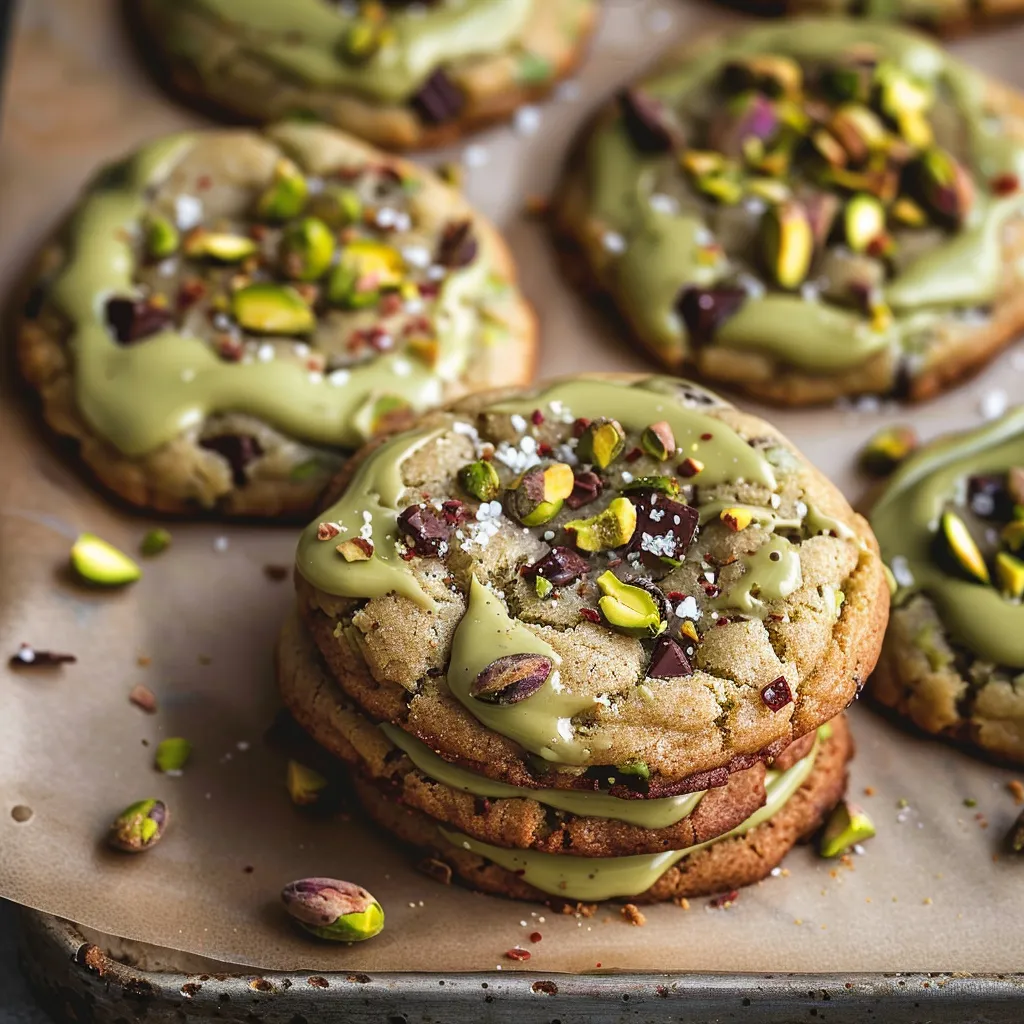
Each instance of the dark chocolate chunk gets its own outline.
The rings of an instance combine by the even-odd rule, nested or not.
[[[541,576],[556,586],[564,586],[586,575],[590,568],[590,562],[568,546],[555,546],[544,556],[536,562],[523,568],[522,575],[528,577]]]
[[[430,557],[438,555],[442,546],[448,542],[453,526],[443,511],[439,511],[429,504],[419,504],[406,507],[398,517],[398,528],[405,541],[415,554],[422,557]]]
[[[689,287],[684,289],[677,300],[676,309],[686,326],[692,341],[699,343],[710,341],[724,322],[738,312],[747,299],[747,292],[741,287],[722,287],[709,288]]]
[[[968,480],[968,502],[972,511],[981,518],[1006,521],[1012,518],[1014,502],[1009,492],[1007,476],[1003,474],[985,474],[972,476]]]
[[[760,696],[765,705],[773,712],[777,712],[789,704],[793,702],[793,697],[788,683],[784,676],[779,676],[761,690]]]
[[[643,152],[662,152],[683,147],[686,143],[681,129],[664,103],[639,88],[623,89],[618,96],[625,128],[636,148]]]
[[[216,452],[226,459],[231,467],[234,485],[242,488],[247,482],[246,467],[265,452],[257,439],[250,435],[225,434],[198,440],[200,447]]]
[[[676,501],[652,490],[631,493],[630,499],[636,509],[637,524],[626,551],[647,551],[657,556],[681,559],[694,538],[699,522],[699,514],[696,508]]]
[[[424,121],[430,124],[441,124],[455,119],[461,112],[465,104],[465,96],[442,69],[436,69],[412,98],[411,103],[414,109]]]
[[[649,667],[647,673],[648,677],[665,679],[689,676],[693,673],[693,668],[682,646],[674,638],[662,636],[655,642]]]
[[[478,245],[474,235],[471,221],[467,220],[449,222],[445,227],[434,260],[444,267],[457,268],[467,266],[475,259],[478,251]]]
[[[173,315],[169,309],[155,305],[143,299],[137,300],[129,298],[117,297],[108,300],[105,309],[106,320],[119,344],[127,345],[157,333],[173,324]]]

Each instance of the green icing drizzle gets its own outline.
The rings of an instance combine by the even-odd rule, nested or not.
[[[242,50],[277,67],[295,79],[315,86],[345,88],[384,102],[400,103],[409,98],[438,66],[478,54],[501,51],[515,44],[528,22],[535,0],[445,0],[414,12],[392,8],[388,13],[389,40],[365,61],[346,62],[341,54],[342,35],[353,20],[332,4],[316,0],[168,0],[205,13],[229,25]]]
[[[809,755],[784,772],[768,772],[765,784],[767,798],[765,804],[735,829],[707,842],[684,849],[657,854],[602,858],[587,858],[497,847],[439,827],[440,834],[449,843],[483,857],[510,871],[516,872],[529,884],[546,893],[575,900],[594,901],[639,894],[650,888],[666,871],[685,857],[728,838],[742,835],[776,815],[808,778],[813,768],[817,753],[817,744]]]
[[[884,560],[891,566],[895,558],[902,557],[914,582],[898,586],[895,601],[899,605],[918,592],[931,598],[950,636],[982,658],[1009,668],[1024,669],[1024,606],[1010,601],[995,588],[950,575],[933,559],[932,546],[940,516],[947,503],[964,501],[968,476],[1005,472],[1012,467],[1024,465],[1024,406],[977,430],[943,437],[915,454],[895,472],[870,517]]]
[[[764,616],[768,602],[785,598],[801,586],[802,580],[800,557],[798,548],[785,538],[777,535],[773,535],[754,552],[739,559],[745,570],[741,577],[724,590],[722,594],[710,603],[714,609],[738,609],[746,614]]]
[[[480,796],[494,799],[511,798],[531,799],[550,807],[580,816],[615,820],[647,829],[661,829],[675,824],[693,813],[705,792],[696,792],[673,797],[652,799],[621,799],[604,793],[548,789],[529,789],[495,781],[447,762],[419,740],[397,727],[384,723],[379,726],[390,741],[408,755],[417,769],[440,783]]]
[[[146,191],[167,176],[197,136],[178,135],[155,142],[101,177],[76,213],[69,231],[69,260],[52,288],[52,300],[74,327],[69,343],[75,359],[75,401],[92,428],[128,456],[148,454],[216,412],[246,412],[305,442],[355,448],[366,439],[354,419],[370,398],[383,394],[398,396],[419,410],[438,403],[443,395],[443,380],[457,377],[468,360],[475,324],[471,297],[487,284],[488,265],[483,258],[445,278],[435,314],[440,347],[437,371],[408,358],[396,373],[397,352],[351,367],[345,384],[335,385],[325,376],[311,376],[302,360],[276,359],[269,362],[225,362],[200,338],[167,330],[129,346],[118,345],[104,319],[107,298],[139,294],[132,280],[134,258],[132,240],[147,206]]]
[[[1024,194],[996,198],[985,184],[1000,173],[1024,175],[1024,148],[983,114],[984,79],[920,36],[885,25],[825,19],[803,21],[798,32],[787,24],[756,28],[722,42],[678,68],[644,83],[650,93],[672,104],[707,86],[726,61],[763,51],[804,59],[839,57],[850,43],[874,43],[885,57],[931,85],[942,83],[963,112],[970,136],[971,162],[979,193],[967,224],[945,243],[911,262],[885,287],[884,296],[896,315],[890,323],[876,330],[859,314],[817,301],[776,293],[751,298],[717,330],[715,345],[762,352],[785,364],[816,373],[840,373],[860,365],[879,352],[915,342],[952,308],[985,305],[996,297],[1002,277],[1000,233],[1008,218],[1024,212]],[[642,335],[666,350],[685,348],[686,329],[674,306],[684,285],[709,286],[719,279],[720,269],[700,261],[697,254],[708,238],[703,218],[690,209],[672,213],[650,207],[659,172],[672,157],[649,157],[633,148],[618,118],[597,131],[588,142],[587,167],[593,212],[607,227],[620,233],[627,244],[609,267],[618,300]]]

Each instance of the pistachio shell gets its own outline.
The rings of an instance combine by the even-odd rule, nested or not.
[[[581,436],[576,451],[577,457],[583,462],[595,465],[604,470],[621,455],[625,446],[626,433],[619,423],[612,419],[598,419],[589,424]]]
[[[500,478],[495,467],[489,460],[479,460],[462,467],[459,471],[458,477],[460,485],[467,493],[483,502],[493,500],[497,497],[501,490]]]
[[[630,541],[636,528],[637,516],[635,507],[627,498],[619,497],[612,500],[605,510],[592,517],[565,522],[565,529],[574,533],[576,545],[583,551],[592,552],[607,550],[622,546]]]
[[[838,857],[853,845],[875,836],[876,830],[866,812],[856,805],[844,799],[835,808],[829,818],[821,837],[819,851],[822,857],[829,858]]]
[[[1024,595],[1024,561],[1006,552],[1000,552],[996,555],[995,564],[996,574],[1001,592],[1006,596],[1014,600],[1020,600]]]
[[[327,780],[313,769],[294,760],[289,760],[287,766],[286,783],[289,795],[293,803],[299,806],[307,806],[316,803],[321,793],[327,787]]]
[[[152,214],[146,219],[145,230],[145,248],[146,254],[150,259],[157,260],[165,259],[176,252],[180,243],[180,235],[174,224],[168,219],[157,214]]]
[[[790,201],[767,210],[761,220],[761,244],[763,256],[767,269],[782,288],[791,290],[799,287],[807,277],[813,252],[813,237],[808,216],[803,205],[795,201]]]
[[[606,571],[595,580],[603,595],[598,602],[599,608],[609,624],[631,635],[642,636],[656,636],[665,630],[667,624],[663,621],[657,604],[652,595],[645,589],[627,584],[618,579],[611,571]]]
[[[848,246],[856,253],[865,252],[873,240],[885,231],[885,209],[876,197],[863,193],[858,193],[847,202],[844,212],[844,231]]]
[[[330,267],[334,255],[335,241],[332,231],[322,220],[311,216],[289,223],[284,230],[280,245],[280,260],[286,276],[295,280],[308,282],[318,280]]]
[[[253,333],[275,335],[300,335],[312,332],[316,322],[312,309],[292,286],[260,283],[246,286],[235,292],[232,297],[232,311],[241,328]]]
[[[166,804],[162,801],[154,799],[144,799],[129,806],[112,822],[108,835],[108,845],[124,852],[133,853],[143,852],[155,846],[161,839],[169,821],[169,814]]]
[[[210,232],[203,230],[197,230],[186,237],[183,250],[186,256],[195,259],[209,259],[224,263],[238,263],[256,254],[258,250],[256,242],[247,236],[223,232]]]
[[[72,567],[79,577],[89,583],[108,586],[118,586],[137,581],[142,576],[142,570],[133,560],[105,541],[92,534],[86,533],[80,535],[72,546],[70,556]]]
[[[874,476],[887,476],[919,446],[918,434],[912,427],[904,425],[895,425],[878,430],[868,441],[861,451],[859,459],[860,465],[865,471]]]
[[[173,737],[162,740],[158,745],[155,754],[155,767],[162,772],[179,772],[187,762],[191,754],[192,744],[186,739],[179,737]]]
[[[941,515],[941,531],[951,553],[958,563],[971,577],[980,582],[990,583],[990,575],[982,554],[963,520],[954,512],[947,510]]]

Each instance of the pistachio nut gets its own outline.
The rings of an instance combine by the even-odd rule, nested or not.
[[[635,506],[626,497],[617,497],[610,502],[606,509],[592,517],[566,522],[564,528],[574,533],[576,546],[587,553],[613,549],[628,544],[636,528],[637,518]]]
[[[732,532],[738,532],[748,527],[754,521],[754,510],[738,506],[723,509],[720,513],[720,519]]]
[[[776,54],[756,54],[728,63],[724,73],[724,82],[727,89],[757,89],[777,97],[794,97],[799,95],[803,86],[803,73],[800,64],[792,58]]]
[[[603,418],[592,421],[585,429],[580,437],[575,453],[582,463],[590,463],[604,470],[621,455],[625,447],[626,435],[622,427],[616,420]]]
[[[1020,551],[1024,546],[1024,520],[1020,519],[1015,519],[1004,526],[1000,535],[1002,541],[1014,552]]]
[[[400,252],[386,245],[367,239],[358,239],[342,248],[340,259],[328,279],[327,296],[330,303],[346,308],[362,308],[373,305],[377,302],[382,291],[397,288],[402,282],[404,262]]]
[[[552,659],[541,654],[529,653],[518,653],[500,657],[490,663],[476,677],[470,686],[470,695],[483,702],[506,705],[521,702],[534,694],[548,679],[554,666]]]
[[[790,187],[783,182],[773,178],[761,177],[747,179],[746,186],[747,193],[772,204],[785,202],[792,194]]]
[[[256,213],[262,219],[274,221],[284,221],[301,214],[305,207],[308,197],[308,186],[302,172],[294,162],[283,157],[275,166],[272,182],[260,195],[256,203]]]
[[[357,537],[342,542],[336,545],[336,550],[346,562],[369,561],[374,555],[374,543],[367,538]]]
[[[561,509],[565,499],[571,494],[574,486],[573,469],[566,463],[554,463],[546,466],[538,466],[526,472],[508,492],[508,504],[513,515],[525,526],[536,526],[550,521]]]
[[[550,596],[554,589],[554,584],[542,575],[538,574],[534,576],[534,589],[537,597],[543,600]]]
[[[144,556],[151,557],[161,553],[169,547],[172,539],[170,532],[162,528],[155,528],[150,530],[144,535],[140,545],[140,551]]]
[[[821,836],[819,850],[821,856],[827,858],[838,857],[852,846],[876,835],[876,830],[866,811],[844,798],[832,812]]]
[[[308,214],[324,222],[329,228],[336,230],[358,224],[363,216],[363,204],[358,193],[351,188],[339,187],[327,187],[309,199],[307,210]]]
[[[859,192],[849,199],[845,207],[843,220],[845,237],[849,248],[857,253],[865,252],[871,243],[885,231],[885,210],[881,202],[874,196]]]
[[[330,266],[334,255],[335,241],[332,230],[321,220],[311,215],[288,223],[282,234],[279,253],[282,268],[286,276],[294,280],[309,282],[320,279]]]
[[[287,912],[310,934],[326,940],[351,942],[369,939],[380,933],[384,925],[384,913],[382,907],[367,890],[348,882],[324,877],[314,877],[291,882],[282,889],[281,897]]]
[[[313,769],[294,760],[288,760],[286,775],[286,784],[289,795],[293,803],[298,806],[308,806],[316,803],[319,799],[322,792],[327,786],[327,780]]]
[[[180,772],[190,757],[192,745],[188,740],[180,737],[173,737],[162,740],[158,745],[155,754],[155,765],[158,770],[165,773],[172,772]]]
[[[258,249],[256,242],[247,236],[223,232],[214,232],[198,229],[187,235],[184,242],[183,251],[186,256],[193,259],[208,259],[227,264],[239,263],[257,253]]]
[[[912,77],[897,65],[887,63],[878,66],[875,75],[878,86],[879,106],[883,113],[895,121],[907,114],[923,114],[930,108],[934,100],[933,92],[928,85]]]
[[[148,258],[152,260],[160,260],[168,258],[176,252],[180,243],[180,235],[176,227],[169,219],[157,214],[150,214],[146,219],[144,231],[145,235],[145,251]]]
[[[418,335],[410,338],[406,343],[406,351],[420,360],[423,364],[432,369],[437,366],[441,353],[439,339],[434,336]]]
[[[932,145],[934,141],[934,133],[928,120],[922,114],[910,112],[902,115],[897,119],[898,130],[904,142],[915,150],[922,150]]]
[[[859,464],[863,470],[873,476],[883,477],[888,475],[918,447],[919,441],[916,431],[909,425],[894,425],[879,430],[870,438],[861,451],[859,458]]]
[[[825,162],[830,168],[841,168],[846,165],[848,158],[847,151],[834,135],[824,128],[818,128],[811,133],[810,142],[814,150]]]
[[[458,480],[460,485],[466,493],[482,502],[494,500],[501,491],[500,478],[492,462],[485,460],[479,460],[463,466],[459,471]]]
[[[610,571],[606,571],[595,580],[603,596],[598,601],[599,608],[609,624],[632,636],[657,636],[665,630],[667,624],[663,619],[654,597],[645,589],[624,583]]]
[[[916,163],[916,170],[921,196],[927,206],[939,217],[957,226],[963,223],[974,205],[975,195],[974,183],[968,171],[948,152],[937,147],[925,151]]]
[[[946,509],[941,516],[940,529],[949,551],[962,569],[975,580],[984,583],[990,583],[990,574],[982,554],[963,520],[954,512]]]
[[[119,550],[95,535],[84,533],[78,537],[71,548],[70,557],[71,566],[77,575],[86,582],[97,585],[108,586],[118,586],[137,581],[143,575],[139,565]]]
[[[129,853],[143,852],[155,846],[161,839],[169,821],[169,813],[165,802],[155,799],[146,799],[131,804],[112,822],[108,834],[108,844],[114,848]]]
[[[695,179],[694,184],[699,192],[725,205],[735,205],[741,200],[744,194],[744,186],[738,173],[731,174],[716,174],[706,175]]]
[[[671,496],[678,495],[681,489],[678,481],[673,477],[661,475],[646,475],[634,478],[623,486],[624,491],[630,491],[653,490]]]
[[[385,45],[392,33],[387,23],[383,4],[372,1],[361,4],[359,15],[350,19],[339,39],[337,46],[339,55],[346,63],[359,64],[367,62]]]
[[[889,214],[892,220],[899,224],[910,227],[924,227],[927,223],[927,214],[918,204],[908,197],[900,196],[890,207]]]
[[[266,283],[258,283],[245,286],[234,293],[231,300],[233,316],[243,329],[256,334],[279,335],[299,335],[311,333],[315,327],[316,320],[313,311],[297,290],[291,286]]]
[[[635,776],[647,781],[651,775],[650,769],[646,762],[641,759],[633,759],[615,766],[618,773],[629,776]]]
[[[809,272],[814,245],[810,223],[805,207],[794,199],[769,209],[763,216],[761,222],[761,250],[766,267],[776,282],[784,289],[791,290],[798,288],[805,280]]]
[[[1000,591],[1011,600],[1020,600],[1024,595],[1024,561],[1008,552],[1000,551],[995,557],[995,569]]]
[[[722,154],[714,151],[696,150],[683,151],[679,158],[680,165],[695,178],[700,178],[723,173],[730,164]]]
[[[828,124],[829,129],[845,150],[851,162],[857,164],[865,162],[871,153],[881,148],[886,142],[887,134],[884,124],[870,108],[860,104],[848,103],[840,106],[835,110]]]

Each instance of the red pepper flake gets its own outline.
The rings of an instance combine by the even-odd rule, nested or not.
[[[152,714],[156,712],[158,707],[156,697],[148,688],[140,684],[138,684],[131,689],[128,698],[130,702],[148,714]]]
[[[573,421],[573,437],[580,438],[592,421],[584,417],[580,417]]]
[[[772,712],[777,712],[789,704],[793,702],[792,692],[785,677],[781,675],[761,689],[760,695],[763,702]]]
[[[531,422],[535,425],[539,426],[545,422],[545,418],[543,412],[538,408],[533,411],[531,415]]]
[[[706,595],[710,598],[715,598],[719,596],[721,592],[721,588],[718,584],[704,580],[701,581],[701,585]]]
[[[713,437],[713,433],[704,433],[699,436],[702,441],[710,441]]]
[[[593,623],[600,623],[600,615],[597,610],[590,608],[584,608],[580,610],[580,616]]]
[[[506,951],[505,956],[508,959],[516,961],[528,961],[531,957],[531,953],[527,950],[517,947],[515,947]]]
[[[196,188],[200,191],[206,191],[212,187],[213,183],[211,176],[205,174],[198,177],[196,181]]]
[[[268,564],[263,567],[264,574],[270,581],[278,582],[287,579],[289,572],[288,567],[284,565]]]
[[[689,479],[696,475],[704,469],[704,463],[689,456],[679,464],[676,471],[683,477]]]
[[[1005,196],[1017,191],[1020,187],[1020,182],[1017,175],[1010,173],[1005,173],[997,176],[990,182],[990,186],[994,194],[998,196]]]
[[[666,597],[672,602],[677,603],[686,599],[687,595],[682,592],[673,590],[666,593]]]
[[[635,447],[627,453],[625,457],[627,462],[632,463],[636,461],[641,457],[643,453],[642,449],[638,447]]]
[[[545,442],[538,443],[537,449],[538,455],[545,457],[552,455],[553,449],[551,445]]]
[[[718,896],[709,901],[709,906],[718,909],[727,909],[734,905],[738,900],[739,892],[735,889]]]
[[[389,316],[398,313],[403,308],[403,301],[400,295],[394,292],[383,295],[378,304],[378,310],[382,316]]]
[[[602,967],[602,963],[600,962],[596,962],[595,965],[596,968],[600,968]]]
[[[9,664],[11,668],[40,668],[57,666],[67,663],[74,663],[78,660],[75,655],[42,650],[36,650],[26,643],[22,643],[18,652],[10,657]]]
[[[535,931],[530,934],[529,938],[532,943],[539,943],[542,939],[542,935],[539,931]]]
[[[180,310],[184,310],[190,308],[203,298],[207,292],[207,286],[202,280],[195,278],[189,278],[180,283],[177,295],[177,305]]]

